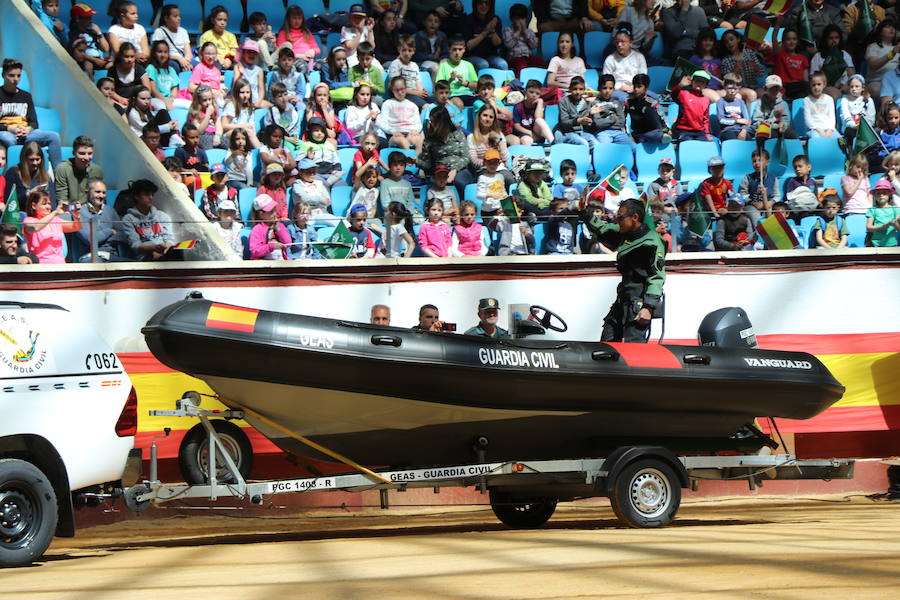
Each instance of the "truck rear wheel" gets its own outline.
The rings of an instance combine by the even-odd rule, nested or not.
[[[491,490],[490,495],[491,509],[500,521],[512,528],[519,529],[530,529],[539,527],[548,521],[555,511],[557,504],[557,497],[533,497],[517,496],[512,494]]]
[[[648,458],[635,461],[627,465],[618,475],[613,483],[612,492],[609,497],[614,512],[619,519],[633,528],[653,528],[665,526],[673,520],[680,504],[681,490],[677,476],[671,467],[663,461],[652,458]]]
[[[0,566],[14,566],[27,565],[42,555],[51,543],[57,525],[57,502],[56,495],[51,484],[45,475],[35,466],[25,461],[16,459],[2,459],[0,463]]]
[[[208,437],[205,429],[200,422],[190,429],[183,439],[179,449],[179,468],[186,482],[191,485],[208,483]],[[245,480],[249,477],[252,467],[252,447],[248,438],[241,428],[228,421],[220,420],[211,420],[210,422],[217,433],[229,455]],[[221,450],[216,448],[216,478],[219,483],[234,483],[235,481],[221,455]]]

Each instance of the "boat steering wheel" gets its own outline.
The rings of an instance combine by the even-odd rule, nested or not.
[[[566,332],[568,328],[566,323],[559,315],[544,307],[537,305],[533,305],[529,307],[530,318],[538,321],[540,325],[548,329],[558,332]],[[559,324],[558,326],[553,324],[552,322],[554,318]],[[539,317],[539,311],[543,311],[543,315]]]

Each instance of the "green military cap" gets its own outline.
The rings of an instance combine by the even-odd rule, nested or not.
[[[491,309],[499,309],[500,307],[498,300],[494,298],[481,298],[478,305],[478,310]]]

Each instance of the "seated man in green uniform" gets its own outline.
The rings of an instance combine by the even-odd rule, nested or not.
[[[497,299],[493,298],[483,298],[479,301],[478,310],[479,324],[469,329],[464,333],[467,335],[474,335],[500,339],[506,339],[510,337],[508,331],[496,325],[499,318],[499,303]]]
[[[618,241],[616,266],[623,278],[618,286],[616,299],[604,321],[601,341],[647,342],[650,330],[650,323],[654,310],[660,305],[665,277],[665,248],[659,235],[644,222],[646,208],[639,199],[627,199],[619,205],[616,218],[618,224],[610,224],[590,214],[585,214],[585,222],[588,228],[599,235],[607,234]]]

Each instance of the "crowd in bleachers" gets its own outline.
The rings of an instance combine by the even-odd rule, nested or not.
[[[105,16],[88,4],[57,0],[31,0],[33,9],[110,103],[237,252],[248,258],[318,258],[340,219],[352,235],[351,256],[444,256],[615,252],[581,224],[594,213],[611,220],[621,199],[643,196],[671,250],[765,249],[756,224],[776,213],[783,214],[801,248],[896,245],[900,228],[900,50],[893,3],[844,5],[811,0],[775,14],[762,10],[774,2],[697,0],[624,1],[392,0],[309,2],[288,6],[277,0],[189,1],[111,1]],[[77,178],[71,176],[74,149],[60,147],[58,113],[32,106],[27,115],[9,113],[27,86],[7,78],[4,64],[0,143],[9,149],[4,199],[14,190],[30,218],[61,222],[59,188],[103,179],[80,164]],[[114,227],[124,257],[173,259],[174,237],[169,233],[146,238]],[[106,193],[122,219],[134,209],[135,189],[126,194]],[[772,25],[758,44],[744,33],[761,15]],[[32,209],[32,190],[47,189],[50,212]],[[710,217],[704,234],[688,224],[700,212]],[[49,175],[40,146],[46,146],[56,176]],[[161,230],[158,214],[146,231]]]

